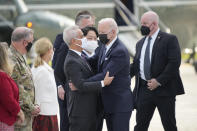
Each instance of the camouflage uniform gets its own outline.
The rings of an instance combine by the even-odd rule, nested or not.
[[[33,82],[32,76],[30,68],[27,64],[25,58],[11,45],[9,50],[9,54],[12,60],[14,67],[12,75],[12,77],[17,84],[19,88],[19,98],[20,106],[23,111],[25,115],[25,121],[21,126],[15,125],[15,131],[32,131],[32,117],[31,112],[32,112],[34,108],[34,104],[35,94],[34,96],[35,88]]]

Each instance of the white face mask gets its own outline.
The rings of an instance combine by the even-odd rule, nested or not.
[[[74,44],[82,48],[83,48],[84,43],[88,42],[87,41],[87,39],[85,37],[81,39],[77,38],[75,38],[73,39],[80,40],[82,44],[83,45],[76,44]]]
[[[93,53],[98,46],[98,42],[93,40],[89,41],[85,38],[86,39],[82,40],[82,48],[91,53]]]

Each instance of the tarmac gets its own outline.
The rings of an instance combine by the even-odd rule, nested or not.
[[[197,88],[197,75],[194,70],[194,69],[191,65],[187,64],[182,64],[180,68],[180,70],[181,78],[182,78],[185,91],[185,94],[176,97],[176,116],[178,131],[197,131]],[[164,131],[160,118],[158,111],[156,110],[150,124],[149,129],[148,131]],[[135,124],[135,119],[136,111],[133,111],[132,114],[130,122],[130,131],[133,131]],[[104,122],[104,126],[102,131],[107,131],[106,125]],[[133,90],[134,83],[132,79],[132,84],[131,86]]]

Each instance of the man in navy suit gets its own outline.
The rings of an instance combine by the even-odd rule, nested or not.
[[[60,131],[68,131],[69,129],[69,124],[67,112],[66,96],[65,94],[67,85],[66,84],[66,76],[65,76],[63,68],[64,62],[68,52],[68,47],[66,43],[64,42],[63,37],[63,33],[61,33],[56,36],[56,39],[54,43],[54,55],[52,63],[52,68],[53,66],[55,78],[58,89],[58,98],[60,110]],[[93,26],[94,24],[95,19],[93,15],[88,11],[80,11],[77,15],[75,20],[75,24],[77,25],[82,29],[87,26]]]
[[[91,65],[95,65],[95,61],[97,64],[98,73],[94,76],[89,78],[88,81],[94,81],[103,80],[107,71],[111,72],[110,73],[110,76],[114,76],[114,79],[110,85],[102,89],[101,94],[102,101],[104,110],[104,116],[106,120],[108,131],[129,131],[129,123],[131,115],[133,108],[133,98],[130,86],[130,81],[131,81],[129,73],[130,67],[130,57],[127,49],[123,44],[118,38],[117,36],[118,32],[118,28],[116,23],[114,19],[110,18],[107,18],[100,20],[98,26],[99,38],[102,43],[103,43],[100,48],[102,48],[97,52],[96,52],[94,56],[88,59],[88,61]]]
[[[175,113],[175,99],[176,95],[184,94],[183,84],[182,83],[179,72],[179,67],[181,63],[181,56],[179,44],[176,36],[162,32],[158,27],[159,19],[158,15],[152,11],[144,13],[141,19],[141,33],[146,36],[140,40],[136,45],[136,52],[132,65],[131,63],[131,68],[130,73],[131,77],[135,75],[136,80],[136,84],[134,89],[135,103],[137,111],[136,118],[136,125],[133,131],[147,131],[152,117],[157,106],[161,119],[165,131],[177,131]]]

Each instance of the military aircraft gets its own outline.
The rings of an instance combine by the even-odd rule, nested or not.
[[[53,2],[56,4],[33,4],[26,6],[23,0],[14,0],[16,9],[17,15],[14,20],[10,21],[3,22],[6,28],[11,28],[18,26],[27,26],[33,28],[35,31],[35,37],[38,38],[42,36],[48,36],[53,42],[57,33],[62,32],[67,25],[71,25],[75,22],[69,16],[73,10],[80,9],[99,9],[99,11],[105,10],[104,14],[99,14],[103,16],[103,15],[107,14],[106,9],[109,13],[111,9],[116,8],[127,25],[120,26],[120,37],[127,47],[132,55],[135,53],[135,45],[136,41],[140,39],[139,27],[140,15],[144,12],[148,10],[154,10],[159,14],[160,18],[160,28],[164,31],[173,33],[177,35],[179,39],[182,48],[191,47],[196,38],[195,23],[197,18],[192,16],[195,16],[197,1],[184,0],[178,1],[173,0],[169,1],[165,1],[139,0],[134,0],[134,13],[128,10],[126,6],[123,3],[123,1],[132,1],[130,0],[106,0],[107,3],[101,0],[96,0],[92,3],[86,1],[86,4],[84,1],[86,0],[80,0],[74,3],[68,3],[64,2],[64,4],[56,2]],[[61,10],[65,12],[65,16],[54,13]],[[14,11],[13,7],[7,6],[0,6],[0,9],[3,8],[5,9],[9,7]],[[53,10],[53,12],[45,11],[42,10]],[[99,18],[98,13],[96,15],[98,20]],[[0,16],[0,26],[2,21]],[[13,0],[7,0],[12,2]],[[37,11],[41,9],[42,11]],[[113,10],[111,12],[113,15]]]
[[[72,25],[74,25],[74,20],[68,17],[51,12],[47,11],[40,11],[36,10],[32,11],[29,11],[26,5],[23,0],[14,0],[16,8],[17,13],[17,17],[13,20],[13,22],[7,20],[2,16],[0,16],[0,40],[3,41],[10,43],[10,39],[11,33],[15,26],[16,27],[21,26],[25,26],[34,30],[36,39],[44,36],[49,38],[53,41],[58,33],[62,32],[65,27]]]

